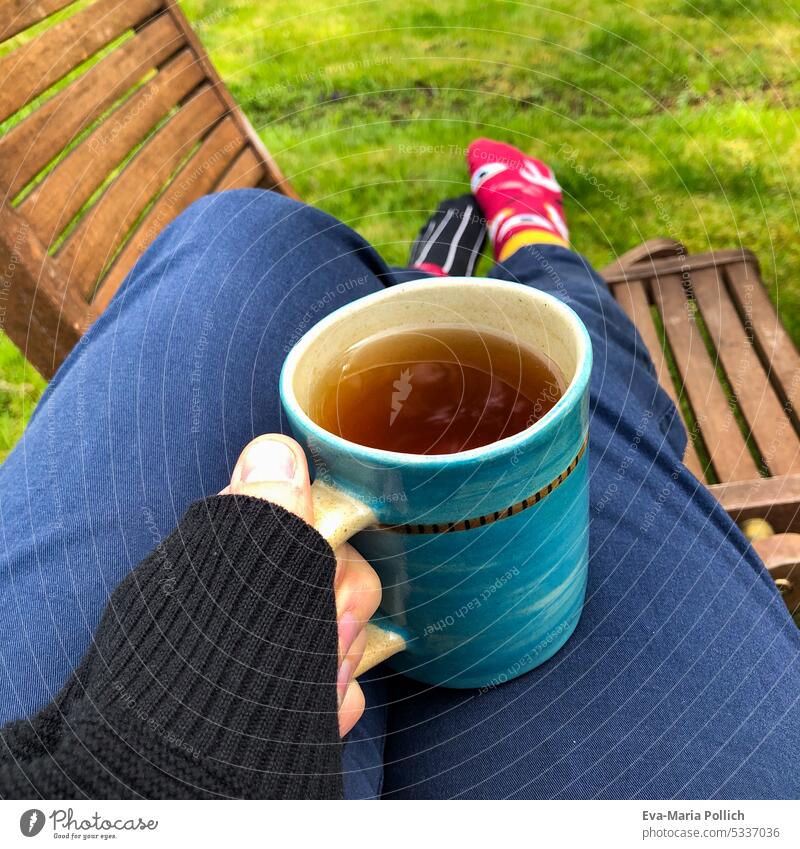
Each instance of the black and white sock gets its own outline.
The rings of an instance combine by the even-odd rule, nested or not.
[[[481,252],[487,231],[485,219],[472,193],[444,200],[421,230],[411,249],[409,267],[441,276],[471,276]]]

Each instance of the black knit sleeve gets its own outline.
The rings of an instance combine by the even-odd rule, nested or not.
[[[175,531],[120,584],[104,613],[91,649],[57,698],[31,720],[11,723],[0,730],[0,796],[7,798],[202,798],[341,798],[341,757],[336,700],[337,634],[333,587],[335,560],[329,545],[308,524],[276,505],[248,497],[219,496],[192,505]]]

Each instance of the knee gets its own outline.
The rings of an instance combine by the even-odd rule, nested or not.
[[[215,297],[224,288],[227,297],[240,303],[252,297],[267,297],[270,303],[283,298],[290,286],[301,286],[310,293],[318,286],[327,291],[332,276],[372,280],[366,272],[383,270],[377,256],[358,234],[326,213],[285,196],[266,190],[246,189],[228,191],[200,198],[171,223],[138,261],[134,275],[129,275],[124,288],[127,293],[159,289],[172,299],[181,299],[188,290],[199,303]],[[178,281],[179,285],[162,286],[164,280]]]
[[[291,222],[308,216],[312,209],[297,201],[275,192],[257,189],[238,189],[205,196],[195,201],[163,229],[139,259],[119,291],[127,293],[142,291],[156,285],[165,275],[178,273],[186,284],[205,269],[213,267],[218,273],[225,263],[231,265],[245,252],[276,234],[276,240],[285,243],[291,228]]]
[[[246,214],[277,217],[308,208],[304,203],[272,190],[252,188],[233,189],[206,195],[191,204],[187,210],[213,211],[215,215],[233,215]]]
[[[362,247],[359,237],[342,223],[320,210],[272,191],[252,189],[228,191],[203,197],[191,205],[179,219],[181,231],[177,235],[200,250],[210,249],[216,252],[250,258],[263,268],[271,267],[273,263],[289,261],[298,268],[304,267],[310,259],[322,253],[329,254],[334,245],[338,251],[345,244],[349,250]]]
[[[280,230],[285,223],[301,219],[313,212],[311,207],[279,193],[261,189],[235,189],[205,196],[195,201],[176,219],[175,223],[187,236],[207,242],[230,231],[242,238],[274,229]]]

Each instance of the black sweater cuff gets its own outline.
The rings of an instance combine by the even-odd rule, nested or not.
[[[342,788],[336,693],[337,637],[334,591],[335,558],[328,544],[304,521],[274,504],[247,497],[219,496],[192,505],[176,530],[115,590],[79,675],[83,695],[44,710],[44,716],[57,709],[68,730],[50,757],[70,773],[66,794],[107,795],[278,798],[342,797]],[[31,788],[55,796],[59,787],[41,758],[26,771]]]
[[[340,750],[335,683],[337,668],[336,612],[333,591],[335,560],[329,545],[303,520],[273,504],[249,497],[221,496],[191,505],[176,531],[124,582],[113,597],[97,636],[98,699],[118,710],[135,712],[153,731],[166,733],[193,756],[231,765],[245,783],[284,784],[340,778]]]

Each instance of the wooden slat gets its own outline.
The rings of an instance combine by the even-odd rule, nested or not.
[[[264,178],[264,167],[252,149],[247,147],[230,166],[217,184],[213,187],[213,191],[218,192],[240,188],[249,188],[259,186]]]
[[[649,352],[655,368],[659,382],[671,399],[680,413],[680,407],[677,395],[662,348],[661,341],[651,315],[649,301],[642,281],[632,281],[628,283],[617,284],[612,292],[622,308],[637,328]],[[700,480],[705,481],[705,474],[691,438],[688,438],[683,464]],[[689,430],[688,423],[684,423]]]
[[[68,224],[107,177],[162,118],[202,81],[202,71],[190,50],[186,49],[164,66],[159,73],[114,111],[33,190],[17,208],[26,215],[40,239],[49,245]]]
[[[265,174],[260,185],[277,191],[289,197],[300,199],[289,182],[284,176],[259,136],[245,116],[216,70],[198,37],[188,22],[176,0],[165,0],[167,11],[184,31],[188,42],[204,65],[207,77],[223,101],[227,111],[239,126],[242,133],[265,167]]]
[[[0,60],[0,121],[5,120],[72,70],[132,27],[142,22],[163,6],[164,0],[100,0],[49,29]]]
[[[38,23],[58,11],[75,2],[75,0],[0,0],[0,43]]]
[[[6,204],[0,207],[0,265],[4,270],[3,329],[21,350],[23,354],[45,378],[49,379],[88,326],[88,309],[72,289],[64,290],[63,278],[57,265],[52,262],[24,219]]]
[[[714,485],[708,488],[735,521],[741,522],[749,518],[766,519],[777,532],[800,532],[800,475],[787,475]]]
[[[93,290],[102,270],[137,219],[196,141],[203,136],[223,113],[223,106],[213,90],[205,85],[146,143],[81,221],[57,254],[63,268],[68,269],[86,297]]]
[[[746,480],[759,477],[758,469],[749,451],[731,410],[701,336],[690,314],[680,275],[661,275],[651,282],[654,300],[661,316],[674,360],[717,477],[721,481]]]
[[[800,415],[800,356],[791,338],[783,326],[760,278],[757,265],[743,263],[726,266],[725,273],[730,284],[729,291],[745,320],[751,329],[754,343],[764,363],[769,363],[770,377],[782,401],[788,403],[795,416]]]
[[[755,350],[748,339],[744,328],[724,285],[714,269],[703,269],[691,273],[691,284],[694,295],[726,376],[761,454],[772,474],[788,474],[800,471],[800,444],[791,422],[782,407],[772,387]]]
[[[783,599],[791,613],[800,612],[800,534],[794,533],[780,533],[770,537],[753,541],[753,546],[779,588]]]
[[[628,284],[620,284],[615,287],[614,294],[620,305],[637,328],[644,341],[654,365],[659,382],[677,405],[677,397],[663,352],[661,343],[650,311],[650,307],[643,281],[633,281]]]
[[[0,187],[13,197],[78,135],[100,117],[104,111],[136,84],[148,71],[157,66],[180,48],[182,37],[170,17],[162,17],[143,28],[141,32],[95,65],[8,132],[0,141]]]
[[[244,141],[235,121],[229,115],[214,128],[195,153],[176,175],[167,188],[145,217],[134,234],[122,250],[105,277],[91,305],[99,311],[105,309],[114,294],[139,257],[166,226],[194,201],[209,193],[227,168],[230,161],[242,147]]]
[[[627,251],[600,271],[601,277],[608,278],[625,273],[643,263],[648,263],[665,258],[686,260],[686,248],[679,242],[670,238],[658,237],[646,241]]]
[[[619,270],[612,267],[608,271],[604,270],[602,274],[607,283],[613,283],[636,279],[650,278],[656,275],[667,274],[683,274],[695,269],[711,267],[718,268],[727,264],[745,262],[752,263],[756,262],[754,254],[747,249],[726,249],[672,258],[661,258],[653,260],[644,260],[636,265]]]

